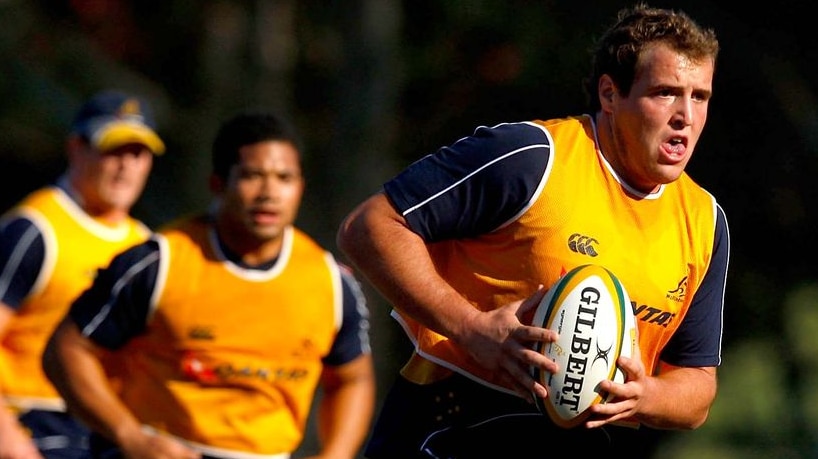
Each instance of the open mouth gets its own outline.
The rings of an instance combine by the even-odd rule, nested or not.
[[[669,157],[677,159],[684,156],[687,148],[687,143],[686,138],[682,137],[673,137],[668,140],[664,145],[664,149],[667,153]]]

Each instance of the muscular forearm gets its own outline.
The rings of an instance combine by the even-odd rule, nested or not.
[[[383,195],[377,195],[360,206],[343,223],[338,234],[338,244],[341,249],[376,288],[398,309],[444,336],[454,337],[460,335],[463,327],[476,312],[467,300],[438,275],[423,240],[407,227],[402,217],[396,213]]]
[[[374,408],[375,380],[371,355],[364,355],[336,370],[327,371],[322,379],[324,391],[318,411],[318,432],[322,447],[321,456],[329,458],[350,459],[356,456],[367,435]]]
[[[44,368],[49,378],[64,398],[70,411],[84,422],[91,428],[117,443],[130,432],[140,431],[141,427],[139,423],[117,397],[109,383],[99,359],[87,338],[83,337],[72,322],[68,321],[61,324],[48,344],[43,362]]]
[[[651,427],[665,429],[680,429],[687,430],[697,428],[703,424],[707,418],[710,407],[715,399],[717,382],[715,368],[686,368],[665,366],[658,376],[650,379],[650,387],[647,391],[649,395],[645,400],[638,416],[639,421]]]
[[[9,408],[0,397],[0,457],[7,458],[43,459],[30,436],[19,422],[16,413]]]
[[[8,406],[3,395],[0,391],[0,458],[12,458],[43,459],[30,435],[24,428],[19,421],[18,415],[12,408]],[[14,314],[14,309],[0,300],[0,337],[2,337],[7,326]]]

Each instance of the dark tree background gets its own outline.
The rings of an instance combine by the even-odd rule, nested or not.
[[[142,93],[154,103],[169,153],[157,159],[149,186],[134,212],[155,228],[178,214],[202,210],[208,203],[209,144],[220,121],[241,108],[269,107],[292,117],[305,137],[308,190],[298,223],[333,252],[336,227],[347,212],[406,164],[471,132],[478,125],[582,113],[585,101],[580,82],[588,70],[588,47],[625,1],[580,2],[567,0],[349,0],[345,1],[247,0],[0,0],[0,212],[32,190],[54,179],[64,168],[62,145],[70,119],[82,100],[99,88],[118,87]],[[719,396],[707,424],[698,431],[668,435],[662,458],[806,458],[818,456],[818,288],[815,269],[818,192],[818,114],[816,107],[818,48],[813,16],[806,2],[783,0],[762,8],[699,0],[680,2],[655,1],[653,5],[683,9],[704,24],[715,28],[722,44],[708,126],[688,170],[694,178],[715,195],[728,214],[732,243]],[[409,350],[378,294],[367,290],[373,317],[373,341],[382,395]],[[316,451],[313,426],[300,454]]]

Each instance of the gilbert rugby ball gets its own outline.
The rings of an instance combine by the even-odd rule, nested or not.
[[[615,275],[602,266],[590,264],[576,267],[564,275],[551,287],[535,310],[533,325],[554,330],[559,334],[558,340],[552,343],[537,342],[533,348],[558,364],[558,372],[554,374],[532,367],[532,376],[547,388],[548,396],[545,400],[534,396],[540,411],[546,411],[555,424],[565,428],[576,427],[591,414],[586,410],[593,405],[608,402],[609,396],[598,391],[598,383],[607,379],[622,383],[625,378],[624,372],[617,367],[616,362],[620,355],[631,356],[636,345],[636,326],[629,297],[624,287]]]

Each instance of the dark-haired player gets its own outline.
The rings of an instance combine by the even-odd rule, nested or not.
[[[374,402],[375,384],[368,338],[368,312],[357,281],[334,257],[294,224],[304,190],[299,144],[293,131],[279,116],[248,112],[225,121],[213,142],[213,171],[209,182],[215,199],[208,213],[180,218],[143,243],[117,256],[73,305],[49,343],[44,360],[47,373],[73,410],[92,428],[92,457],[286,459],[301,444],[316,388],[322,387],[318,421],[322,457],[354,458],[368,432]],[[98,356],[108,353],[117,364],[105,366]]]

